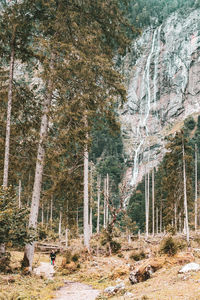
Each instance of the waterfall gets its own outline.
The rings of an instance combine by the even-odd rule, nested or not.
[[[139,105],[139,114],[140,118],[137,125],[136,134],[135,138],[137,141],[137,145],[135,149],[134,158],[134,163],[131,182],[130,181],[130,185],[133,186],[136,184],[139,171],[139,156],[143,147],[148,145],[145,145],[146,139],[149,135],[148,124],[148,120],[150,115],[151,107],[152,102],[155,107],[156,99],[156,94],[158,89],[157,85],[158,77],[158,66],[159,62],[160,44],[160,39],[161,25],[154,30],[152,39],[150,51],[146,61],[142,78],[142,84],[140,92]],[[153,89],[153,95],[151,95],[151,85],[150,70],[152,59],[154,63]],[[130,87],[129,94],[133,88]],[[145,96],[142,95],[145,91]],[[137,85],[136,88],[137,90]]]

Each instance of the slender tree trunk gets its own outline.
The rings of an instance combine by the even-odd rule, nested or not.
[[[78,209],[79,209],[77,205],[77,219],[76,217],[77,221],[76,219],[77,223],[77,235],[79,235],[79,213]]]
[[[154,194],[155,196],[154,185],[154,169],[153,167],[152,174],[152,234],[154,237],[155,231],[154,233],[155,229],[155,198]]]
[[[68,228],[66,228],[65,233],[65,247],[68,248]]]
[[[19,183],[18,194],[19,208],[20,209],[22,205],[21,204],[21,180],[19,180]]]
[[[158,234],[158,207],[156,207],[156,234]]]
[[[38,149],[37,154],[37,159],[36,163],[35,176],[33,189],[31,207],[29,221],[29,228],[37,229],[38,214],[40,198],[42,182],[43,169],[44,165],[45,153],[45,148],[44,146],[47,135],[48,125],[48,115],[51,102],[52,98],[52,89],[53,89],[52,85],[52,80],[50,79],[48,83],[48,93],[47,97],[44,98],[43,107],[43,112],[41,121],[40,134]],[[34,243],[30,244],[25,245],[24,260],[32,270],[32,265],[34,253]],[[51,68],[52,70],[52,60],[51,64]]]
[[[93,165],[91,161],[90,179],[90,236],[92,236],[93,230],[92,217],[93,219]]]
[[[106,178],[104,178],[104,228],[106,228]]]
[[[97,233],[99,233],[99,232],[100,226],[99,228],[100,222],[100,193],[101,179],[100,175],[98,175],[97,180]]]
[[[51,200],[50,213],[50,227],[52,231],[53,216],[53,195],[51,196]]]
[[[185,218],[185,222],[187,242],[189,243],[189,232],[188,217],[187,200],[187,194],[186,181],[187,183],[186,176],[185,160],[185,156],[184,143],[182,139],[182,143],[183,157],[183,172],[184,188],[184,202]]]
[[[59,238],[61,241],[62,227],[62,213],[60,209],[60,213],[59,224],[59,231],[58,229]]]
[[[89,207],[88,194],[88,148],[86,143],[84,151],[84,245],[88,250],[89,248],[89,244],[90,236],[89,231],[88,214]],[[85,121],[87,128],[87,118]]]
[[[109,176],[107,173],[106,182],[106,226],[108,226],[109,220],[108,221],[109,215],[108,217],[109,211],[108,213],[108,208],[109,204],[108,206],[109,202]]]
[[[149,172],[147,176],[145,173],[145,207],[146,223],[146,237],[148,237],[149,233]]]
[[[10,142],[11,119],[12,102],[13,94],[13,82],[14,68],[15,48],[15,41],[16,29],[14,29],[13,32],[11,44],[11,52],[10,61],[9,80],[8,98],[7,111],[6,131],[5,150],[4,163],[3,182],[3,186],[5,189],[8,185],[8,176],[9,162]]]
[[[43,203],[42,201],[41,214],[41,221],[43,227],[44,224],[44,208]]]
[[[13,94],[13,79],[14,71],[15,51],[15,46],[16,32],[16,28],[15,26],[12,33],[11,48],[10,62],[9,77],[9,81],[8,96],[7,111],[6,130],[5,149],[4,162],[3,181],[3,188],[7,188],[8,184],[8,176],[9,162],[10,142],[11,119],[12,102]],[[5,253],[5,244],[1,244],[1,241],[0,243],[0,253]]]
[[[178,223],[179,221],[179,232],[180,234],[182,230],[181,225],[181,211],[178,216],[178,221],[179,219]]]
[[[174,210],[174,219],[175,231],[177,231],[177,204],[175,201]]]
[[[29,207],[30,203],[30,194],[31,186],[30,188],[31,182],[31,174],[29,170],[28,184],[27,199],[27,207]]]
[[[198,214],[197,207],[197,201],[198,195],[197,188],[198,190],[197,181],[197,170],[198,172],[197,165],[197,144],[195,144],[195,233],[197,230],[197,218]]]
[[[160,233],[162,233],[162,202],[161,200],[160,214]]]
[[[46,222],[48,226],[49,220],[49,214],[50,210],[49,203],[47,207],[47,211],[46,220],[48,222]]]

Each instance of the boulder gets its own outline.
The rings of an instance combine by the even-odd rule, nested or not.
[[[122,282],[116,285],[117,286],[113,286],[107,287],[104,291],[104,293],[111,295],[113,295],[119,292],[120,291],[124,290],[125,288],[125,284]]]
[[[194,263],[190,263],[183,266],[179,271],[179,273],[185,273],[193,271],[199,271],[200,269],[200,265],[196,263],[192,262]]]

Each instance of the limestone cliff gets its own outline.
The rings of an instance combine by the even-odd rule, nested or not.
[[[132,45],[131,50],[123,60],[123,71],[127,81],[128,97],[127,101],[120,113],[120,118],[122,126],[122,133],[128,168],[126,178],[131,186],[137,185],[146,171],[157,165],[162,158],[164,153],[164,139],[166,135],[180,128],[185,118],[190,115],[200,114],[200,9],[196,9],[188,14],[182,15],[177,12],[172,14],[161,24],[156,27],[149,27],[143,33]]]

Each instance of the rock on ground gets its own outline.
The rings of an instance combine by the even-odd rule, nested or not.
[[[200,269],[200,265],[196,263],[190,263],[188,264],[187,264],[180,269],[179,272],[180,273],[186,273],[192,271],[199,271]]]
[[[121,290],[124,290],[125,288],[125,284],[122,282],[116,285],[117,286],[113,286],[107,287],[104,291],[104,293],[109,294],[111,295],[116,293]]]

